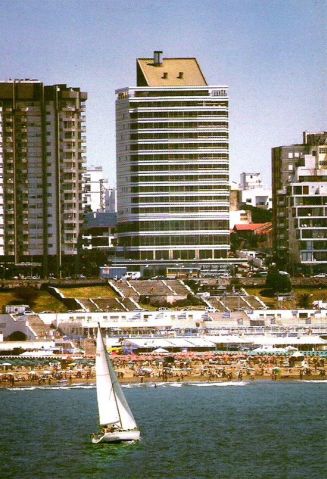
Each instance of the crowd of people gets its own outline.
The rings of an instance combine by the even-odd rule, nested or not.
[[[116,355],[112,358],[119,380],[123,383],[174,381],[236,381],[262,379],[326,379],[326,360],[319,356],[301,357],[296,360],[289,356],[265,355],[252,356],[241,353],[228,354],[202,353],[177,353],[161,355],[146,354],[136,355]],[[49,362],[45,364],[23,365],[7,367],[0,375],[0,387],[55,385],[67,385],[79,383],[95,384],[95,373],[94,358],[89,358],[88,364],[84,364],[77,361],[69,364],[63,361]]]

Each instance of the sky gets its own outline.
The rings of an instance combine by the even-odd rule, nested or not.
[[[87,109],[87,165],[102,166],[111,186],[115,185],[115,89],[136,85],[136,57],[152,57],[154,50],[162,50],[164,57],[196,57],[209,85],[228,85],[230,97],[230,162],[231,180],[238,181],[241,172],[261,172],[264,182],[270,187],[271,175],[271,147],[302,142],[302,131],[326,131],[326,90],[327,0],[0,0],[0,81],[16,78],[34,78],[47,84],[64,83],[88,92]]]

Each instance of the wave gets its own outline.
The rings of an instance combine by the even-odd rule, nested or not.
[[[95,384],[91,385],[76,384],[74,385],[67,385],[57,386],[41,387],[38,389],[49,390],[62,390],[81,389],[93,389],[96,387]]]
[[[43,390],[51,391],[56,390],[61,390],[82,389],[93,389],[96,387],[95,384],[91,385],[80,385],[76,384],[78,385],[74,385],[66,386],[65,385],[59,386],[43,386],[23,387],[15,387],[5,388],[6,390],[11,391],[22,391]]]
[[[185,384],[188,384],[186,383],[184,383],[184,384],[179,382],[170,382],[168,383],[163,383],[162,386],[165,387],[181,387]]]
[[[155,382],[139,383],[125,384],[121,387],[128,389],[139,388],[141,387],[144,388],[154,388],[159,387],[164,388],[175,387],[175,388],[195,386],[198,387],[217,387],[240,386],[245,386],[251,383],[250,382],[242,381],[218,382],[173,382],[167,381],[169,382]]]
[[[296,382],[307,383],[327,383],[327,380],[296,380]]]
[[[121,384],[122,388],[127,389],[137,388],[142,387],[147,387],[152,383],[133,383],[129,384]]]
[[[36,387],[15,387],[11,388],[5,388],[6,390],[11,391],[30,390],[34,390],[38,388]]]
[[[206,382],[200,383],[193,383],[189,384],[191,385],[199,387],[220,387],[239,386],[245,386],[249,384],[250,384],[250,382],[240,381],[232,381],[228,382],[218,382],[204,383]]]

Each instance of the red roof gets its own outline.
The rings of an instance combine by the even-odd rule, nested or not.
[[[242,224],[235,224],[233,230],[237,232],[244,231],[252,231],[256,234],[267,234],[271,231],[272,227],[272,223],[270,222],[265,222],[267,223],[262,223]]]

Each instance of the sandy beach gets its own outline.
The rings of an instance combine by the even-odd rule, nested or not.
[[[146,355],[136,356],[114,356],[113,360],[118,377],[122,384],[141,383],[184,382],[216,382],[239,381],[270,380],[323,380],[327,378],[327,367],[325,359],[316,356],[302,358],[302,360],[294,361],[290,357],[269,355],[263,356],[249,356],[245,354],[223,355],[215,355],[197,354],[190,356],[175,354],[168,357]],[[5,388],[12,387],[67,386],[79,384],[86,385],[95,385],[95,374],[94,359],[90,358],[87,365],[77,362],[50,361],[46,364],[7,366],[0,374],[0,387]]]

